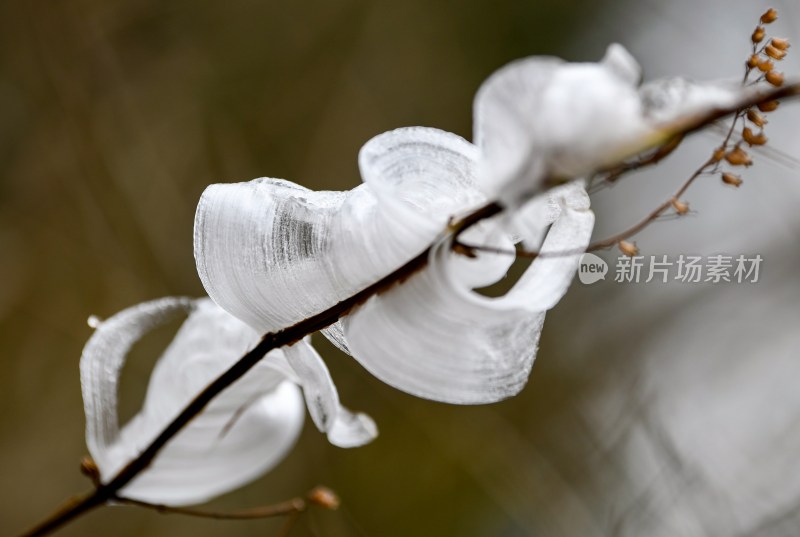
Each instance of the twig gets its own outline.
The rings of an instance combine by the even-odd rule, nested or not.
[[[297,521],[300,515],[299,511],[289,513],[277,537],[287,537],[293,528]]]
[[[637,234],[661,217],[676,201],[680,199],[698,178],[705,174],[715,173],[721,161],[721,156],[726,152],[737,123],[743,116],[747,109],[762,102],[773,100],[779,97],[792,97],[800,94],[800,82],[779,88],[770,93],[770,98],[759,97],[758,102],[751,99],[741,103],[739,108],[735,111],[733,120],[720,147],[715,151],[715,155],[706,160],[680,187],[671,197],[660,204],[636,224],[614,235],[590,244],[585,251],[589,252],[609,248]],[[572,250],[553,252],[544,252],[520,249],[510,249],[464,243],[454,239],[454,248],[468,254],[479,251],[501,255],[511,255],[529,259],[542,258],[565,257],[583,253],[584,251]],[[644,166],[655,164],[672,152],[684,136],[680,135],[660,148],[651,157],[629,163],[624,163],[608,171],[610,179],[606,178],[606,181],[615,181],[623,174]],[[720,111],[714,111],[706,116],[711,122],[719,118]],[[744,80],[746,82],[751,68],[747,68]],[[698,127],[692,127],[689,132],[696,131]]]
[[[613,183],[626,173],[657,164],[676,150],[684,139],[684,135],[677,135],[658,148],[651,154],[631,162],[625,162],[607,172],[606,176],[601,179],[605,183]]]
[[[37,526],[25,533],[22,537],[38,537],[48,534],[87,511],[114,499],[117,493],[135,477],[147,468],[161,449],[197,415],[201,412],[212,399],[252,368],[271,350],[298,342],[304,337],[325,328],[374,295],[379,294],[402,282],[424,267],[427,263],[431,247],[429,247],[398,269],[354,295],[315,315],[277,332],[266,334],[256,346],[197,395],[171,423],[134,459],[130,462],[110,481],[97,487],[94,492],[69,502]],[[502,207],[496,203],[489,203],[449,227],[449,232],[455,237],[478,222],[502,212]]]
[[[118,492],[140,473],[146,469],[164,446],[177,434],[219,394],[253,367],[271,350],[298,342],[304,337],[329,326],[371,297],[381,293],[404,281],[426,266],[433,244],[398,269],[352,296],[321,312],[280,331],[266,334],[256,346],[197,395],[184,409],[143,451],[108,482],[97,487],[93,492],[69,502],[26,533],[22,537],[37,537],[49,534],[79,516],[114,499]],[[671,126],[669,130],[677,135],[691,133],[716,120],[759,103],[800,94],[800,83],[770,90],[737,104],[736,109],[718,109]],[[504,208],[495,201],[478,209],[463,219],[449,226],[446,232],[457,243],[459,235],[476,223],[501,213]],[[539,191],[564,181],[555,179],[542,181]],[[638,230],[642,223],[630,229]]]
[[[117,503],[149,509],[162,514],[176,514],[204,518],[227,520],[241,520],[269,518],[300,513],[306,509],[307,505],[305,500],[298,497],[276,504],[267,506],[231,511],[218,511],[190,508],[176,507],[160,504],[156,504],[119,496],[114,496],[111,501]]]
[[[674,200],[679,200],[690,187],[696,179],[705,173],[707,168],[717,164],[718,160],[713,157],[711,157],[698,168],[680,187],[673,196],[663,202],[652,211],[644,218],[636,224],[623,231],[605,239],[592,243],[587,247],[587,251],[594,251],[611,247],[617,244],[621,241],[629,238],[641,231],[657,219],[672,206]]]
[[[520,249],[510,249],[464,243],[460,242],[454,242],[454,246],[467,252],[478,251],[502,255],[511,255],[529,259],[565,257],[608,248],[617,244],[621,241],[627,239],[640,232],[664,214],[672,205],[674,200],[679,199],[690,187],[696,179],[706,173],[708,167],[717,165],[719,161],[712,156],[699,167],[681,186],[671,197],[660,204],[639,222],[623,231],[609,237],[592,243],[584,250],[567,250],[552,252],[544,252]]]

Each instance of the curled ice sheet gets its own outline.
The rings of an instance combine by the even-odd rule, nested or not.
[[[665,125],[681,117],[691,116],[723,106],[728,107],[733,105],[750,92],[757,91],[756,88],[742,88],[741,84],[732,82],[700,83],[679,77],[648,82],[640,87],[639,94],[642,101],[643,114],[648,121],[656,125]]]
[[[498,298],[489,298],[474,292],[463,274],[464,270],[474,271],[476,267],[465,267],[462,256],[453,253],[449,240],[438,244],[431,253],[431,268],[415,275],[402,285],[376,296],[341,321],[351,354],[374,375],[385,382],[411,394],[434,400],[458,404],[478,404],[498,401],[518,393],[526,382],[534,359],[545,312],[563,296],[574,276],[579,258],[589,241],[594,219],[588,207],[588,197],[580,184],[561,189],[555,199],[560,209],[542,246],[542,252],[558,255],[536,259],[507,294]],[[480,253],[474,262],[491,268],[498,261]]]
[[[442,131],[422,128],[399,129],[374,138],[360,151],[359,164],[364,184],[346,193],[312,192],[285,181],[265,179],[232,185],[213,185],[203,194],[196,217],[195,252],[199,273],[210,296],[224,308],[262,332],[279,330],[327,309],[390,273],[439,238],[431,257],[431,266],[396,287],[372,298],[324,333],[384,381],[416,395],[457,403],[491,402],[516,393],[527,378],[544,312],[557,303],[572,280],[579,257],[590,240],[593,218],[585,191],[579,182],[543,193],[543,179],[578,179],[668,140],[698,115],[733,105],[751,90],[676,80],[641,85],[641,67],[621,45],[611,45],[599,63],[567,63],[557,59],[536,57],[515,61],[494,73],[481,87],[475,98],[475,145]],[[453,252],[443,234],[448,219],[467,213],[485,201],[498,201],[508,209],[502,217],[473,227],[459,239],[509,251],[516,242],[543,251],[508,294],[491,300],[472,291],[502,278],[514,258],[480,251],[473,259]]]
[[[313,192],[277,179],[211,187],[203,195],[196,220],[195,253],[201,277],[211,298],[261,332],[279,330],[326,309],[381,278],[424,249],[444,230],[449,219],[463,215],[486,201],[475,184],[477,148],[457,136],[431,129],[413,128],[389,132],[370,141],[360,152],[359,164],[366,184],[346,193]],[[381,379],[405,391],[428,398],[457,403],[479,403],[499,400],[519,391],[528,377],[545,310],[556,304],[572,280],[579,257],[589,240],[593,219],[582,183],[573,183],[533,198],[510,214],[471,227],[459,238],[466,243],[491,246],[509,252],[517,242],[559,255],[537,259],[509,295],[491,300],[472,291],[503,279],[515,256],[478,251],[473,258],[451,252],[451,242],[442,241],[432,253],[431,266],[364,304],[322,333]],[[332,437],[330,408],[337,406],[324,392],[305,391],[315,422]],[[298,371],[317,379],[318,388],[331,382],[312,372],[320,360],[309,348],[300,354],[304,361],[291,361]],[[344,420],[351,425],[347,436],[355,445],[375,427],[359,419]],[[287,230],[308,229],[306,236]]]
[[[722,83],[696,83],[681,79],[658,81],[640,87],[641,69],[636,61],[621,45],[613,44],[599,63],[567,63],[553,58],[533,57],[515,61],[500,69],[485,81],[474,99],[475,142],[481,151],[478,179],[482,189],[490,197],[496,197],[510,206],[515,206],[537,192],[543,178],[567,179],[581,177],[618,162],[666,141],[696,116],[723,107],[730,107],[757,89]]]
[[[303,390],[309,412],[318,429],[327,433],[331,443],[340,447],[357,447],[372,441],[377,435],[377,427],[370,417],[362,413],[353,413],[340,405],[337,391],[325,364],[311,345],[304,341],[284,349],[287,360],[296,373]]]
[[[100,471],[101,481],[106,482],[142,451],[201,390],[228,368],[258,341],[260,335],[207,299],[196,300],[167,298],[138,305],[123,311],[101,323],[85,347],[81,362],[81,375],[87,424],[86,435],[88,448]],[[220,394],[164,447],[148,468],[122,489],[121,495],[145,501],[175,505],[198,503],[255,479],[280,461],[295,442],[303,423],[303,401],[298,383],[307,394],[321,390],[328,394],[328,413],[349,416],[339,405],[335,389],[329,382],[317,387],[316,382],[324,382],[327,374],[324,364],[318,365],[315,376],[297,372],[281,349],[270,353],[246,375]],[[191,312],[153,370],[142,409],[120,431],[117,423],[117,387],[120,371],[131,346],[149,330],[187,311]],[[338,445],[355,445],[353,439],[339,432],[333,433],[327,427],[323,429],[333,441],[346,437]],[[307,352],[308,342],[301,342],[291,348],[293,353]],[[363,434],[359,438],[362,444],[375,437]]]
[[[459,137],[436,129],[410,128],[387,132],[369,141],[360,152],[359,164],[366,183],[348,192],[314,192],[283,180],[261,179],[245,183],[211,185],[200,199],[195,222],[195,258],[201,279],[212,300],[262,333],[282,329],[327,308],[376,281],[425,249],[451,218],[478,204],[484,199],[473,186],[475,147]]]
[[[193,308],[191,299],[177,298],[170,297],[140,304],[123,311],[103,322],[93,315],[94,326],[98,328],[84,348],[80,366],[81,382],[86,421],[86,436],[88,448],[102,469],[103,463],[101,454],[105,452],[119,437],[117,406],[118,379],[130,349],[143,335],[158,326],[189,312]]]

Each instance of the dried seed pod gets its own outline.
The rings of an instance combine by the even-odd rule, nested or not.
[[[782,86],[784,82],[784,77],[783,73],[775,71],[771,71],[765,74],[765,79],[772,85],[778,87]]]
[[[307,498],[310,502],[325,508],[328,509],[334,510],[338,508],[340,504],[340,498],[330,489],[323,486],[317,486],[308,494]]]
[[[770,8],[760,16],[760,22],[763,24],[769,24],[775,21],[778,17],[778,13],[774,8]]]
[[[767,143],[767,138],[763,132],[756,134],[748,127],[744,127],[742,134],[742,138],[751,146],[758,145],[763,145]]]
[[[725,155],[725,160],[730,164],[734,166],[744,166],[746,167],[752,165],[752,160],[748,154],[745,150],[738,146],[732,150]]]
[[[757,54],[753,54],[748,58],[747,62],[747,66],[752,69],[757,67],[758,64],[760,60],[759,56]]]
[[[765,36],[765,30],[763,26],[757,26],[753,33],[751,37],[752,42],[756,44],[761,42]]]
[[[768,122],[765,117],[760,114],[751,108],[747,112],[747,119],[758,127],[763,128]]]
[[[82,458],[80,465],[80,470],[82,474],[86,476],[91,480],[93,484],[98,485],[100,484],[100,471],[96,463],[91,457],[87,455]]]
[[[787,52],[779,49],[771,45],[767,45],[764,49],[765,54],[771,58],[778,60],[782,60],[787,54]]]
[[[782,51],[786,51],[790,46],[789,40],[785,38],[772,38],[770,41],[770,45],[777,49]]]
[[[780,103],[778,100],[772,100],[757,104],[757,108],[761,111],[766,113],[775,111],[778,107]]]
[[[713,161],[717,162],[721,161],[724,157],[727,150],[723,147],[719,147],[713,152],[712,157]]]
[[[743,182],[739,176],[727,172],[722,174],[721,178],[724,183],[738,188]]]
[[[770,71],[774,69],[774,63],[770,60],[766,58],[759,60],[757,64],[757,68],[761,71],[765,73]]]
[[[634,243],[623,240],[618,243],[619,250],[626,256],[631,257],[638,255],[639,251],[638,247]]]
[[[684,215],[688,213],[689,209],[688,203],[680,201],[676,198],[671,199],[671,204],[676,213],[680,215]]]

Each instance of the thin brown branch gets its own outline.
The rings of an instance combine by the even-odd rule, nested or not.
[[[679,200],[699,177],[710,171],[716,171],[720,162],[719,154],[710,158],[699,167],[681,186],[671,197],[663,202],[636,224],[621,232],[605,239],[593,243],[588,246],[587,251],[594,251],[611,247],[631,237],[640,232],[665,213],[673,204],[675,200]],[[763,102],[800,95],[800,83],[794,83],[759,95],[757,100],[750,98],[738,104],[739,108],[734,111],[734,118],[721,145],[718,150],[723,155],[727,150],[738,120],[742,117],[746,110]],[[705,116],[709,123],[718,119],[719,110],[712,112]],[[747,82],[751,70],[748,66],[745,72],[743,84]],[[688,132],[696,131],[698,127],[692,127]]]
[[[296,511],[289,514],[288,515],[279,533],[278,532],[278,537],[287,537],[293,528],[297,521],[300,515],[300,511]]]
[[[664,144],[660,146],[652,153],[639,159],[632,161],[623,163],[608,171],[602,179],[603,183],[611,183],[615,182],[625,174],[634,171],[657,164],[670,155],[679,147],[684,138],[684,135],[677,135]]]
[[[110,481],[96,488],[94,492],[70,502],[23,535],[25,537],[37,537],[51,533],[70,521],[98,506],[113,500],[130,481],[147,468],[163,447],[177,434],[220,393],[250,370],[271,350],[298,342],[304,337],[329,326],[371,297],[381,293],[404,281],[426,266],[432,246],[430,246],[395,271],[350,297],[321,312],[280,331],[266,334],[256,346],[197,395],[170,424],[134,459],[130,462]],[[691,133],[721,118],[759,103],[800,94],[800,82],[761,93],[737,104],[736,108],[716,110],[667,127],[675,135]],[[494,202],[480,208],[461,220],[449,226],[447,231],[456,243],[460,234],[478,222],[496,215],[503,210],[502,206]],[[557,178],[542,181],[539,191],[564,181]],[[641,223],[631,229],[640,229]]]
[[[734,109],[717,109],[683,120],[679,123],[663,126],[667,132],[677,132],[675,136],[659,147],[651,154],[636,160],[622,163],[598,172],[602,176],[599,182],[592,187],[611,184],[627,173],[657,164],[672,153],[680,144],[687,135],[709,125],[722,118],[734,113],[734,117],[722,144],[723,148],[727,146],[739,120],[747,109],[760,103],[783,98],[797,96],[800,92],[800,83],[795,83],[776,88],[772,88],[762,93],[753,95],[737,104]],[[753,69],[746,67],[743,84],[746,84]]]
[[[544,252],[519,249],[511,249],[469,244],[454,240],[454,247],[464,252],[478,251],[502,255],[511,255],[530,259],[543,258],[564,257],[609,248],[631,237],[644,229],[659,218],[672,206],[673,200],[679,199],[701,175],[705,173],[709,167],[716,165],[719,161],[712,156],[700,166],[679,188],[670,198],[660,204],[639,222],[623,231],[609,237],[589,244],[586,250],[569,250],[553,252]]]
[[[544,252],[520,249],[508,249],[457,242],[456,247],[466,252],[478,251],[502,255],[511,255],[529,259],[563,257],[595,251],[612,247],[622,241],[632,237],[643,230],[663,215],[666,211],[672,207],[673,201],[679,199],[699,177],[705,173],[709,167],[714,166],[719,162],[716,158],[711,157],[700,166],[679,188],[671,197],[660,204],[641,220],[632,226],[616,234],[606,238],[589,244],[586,250],[569,250],[554,252]]]
[[[72,498],[66,502],[53,513],[30,530],[22,534],[22,537],[30,537],[46,535],[52,533],[62,526],[97,507],[104,505],[109,498],[101,493],[99,488],[91,492],[82,496]]]
[[[660,204],[637,223],[621,232],[590,244],[585,251],[590,252],[612,247],[636,235],[665,214],[673,205],[676,200],[680,200],[697,179],[707,173],[717,172],[720,161],[719,155],[711,157],[698,167],[678,189],[672,196]],[[525,258],[554,257],[563,257],[583,253],[583,251],[573,250],[554,252],[543,252],[520,249],[510,249],[464,243],[454,240],[454,247],[468,254],[478,251],[503,255],[511,255]],[[733,111],[734,118],[721,145],[714,153],[724,154],[727,150],[737,123],[747,109],[764,101],[774,100],[777,96],[788,97],[800,95],[800,82],[768,92],[766,98],[761,94],[762,101],[747,100],[739,104],[743,107]],[[682,138],[682,134],[676,142],[666,144],[650,157],[631,163],[624,163],[608,172],[615,180],[625,173],[644,166],[655,164],[668,155],[676,148]],[[715,121],[718,110],[705,117],[715,117],[709,121]],[[745,75],[745,83],[750,72],[749,68]],[[693,126],[692,131],[698,130]]]
[[[680,199],[683,195],[691,186],[709,167],[717,164],[717,159],[711,157],[698,168],[680,187],[673,196],[663,202],[659,205],[645,217],[637,223],[623,231],[605,239],[592,243],[588,246],[587,251],[594,251],[611,247],[617,244],[621,241],[625,240],[640,232],[665,213],[672,205],[674,200]]]
[[[160,504],[156,504],[119,496],[115,496],[112,501],[116,503],[150,509],[162,514],[174,514],[205,518],[225,520],[240,520],[270,518],[300,513],[307,508],[307,502],[302,498],[295,498],[279,503],[267,506],[231,511],[219,511],[190,508],[176,507]]]
[[[726,148],[729,144],[738,122],[748,108],[740,108],[735,114],[721,145],[722,148]],[[750,65],[746,64],[742,82],[742,86],[746,85],[753,69]],[[760,52],[755,44],[753,46],[753,54],[757,54]]]
[[[114,499],[117,493],[135,477],[147,468],[162,448],[219,394],[253,367],[271,350],[298,342],[304,337],[327,327],[354,308],[373,296],[379,294],[404,281],[426,266],[431,248],[429,247],[395,271],[350,297],[319,313],[278,332],[266,334],[256,346],[196,396],[172,422],[134,459],[130,462],[110,481],[98,487],[93,493],[66,505],[22,537],[37,537],[49,534],[86,511]],[[450,225],[448,232],[456,236],[478,222],[502,212],[502,207],[496,203],[489,203],[464,218]]]
[[[800,96],[800,82],[795,82],[778,87],[769,88],[754,93],[731,107],[713,109],[705,113],[690,117],[663,126],[666,132],[672,132],[685,135],[693,133],[718,120],[740,111],[771,101]]]

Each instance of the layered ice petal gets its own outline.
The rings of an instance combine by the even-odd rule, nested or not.
[[[574,276],[579,258],[590,240],[594,218],[588,207],[588,198],[581,184],[571,184],[555,191],[552,196],[558,207],[558,213],[542,246],[543,256],[536,259],[507,294],[498,298],[489,298],[473,291],[469,283],[476,268],[483,264],[489,273],[495,271],[498,263],[493,254],[487,257],[480,254],[467,266],[460,255],[453,252],[450,241],[443,241],[432,250],[430,268],[413,276],[403,284],[373,297],[341,321],[350,352],[372,374],[396,388],[421,397],[455,404],[477,404],[494,402],[514,395],[525,385],[534,359],[545,312],[562,297]]]
[[[514,61],[496,71],[481,85],[474,102],[474,142],[481,152],[478,167],[478,185],[491,199],[505,191],[509,200],[524,197],[536,191],[548,170],[545,165],[547,146],[542,146],[541,141],[545,140],[550,126],[538,121],[543,109],[544,93],[551,83],[551,78],[564,65],[562,60],[549,57],[532,57]]]
[[[705,113],[721,107],[732,107],[740,100],[762,89],[758,86],[742,87],[740,82],[696,82],[688,79],[676,77],[648,82],[640,87],[639,92],[643,107],[643,113],[647,121],[654,125],[662,125],[666,126],[683,118],[690,118],[695,115]]]
[[[303,400],[297,385],[285,380],[268,393],[243,403],[233,412],[205,412],[197,417],[163,448],[150,467],[121,490],[122,496],[160,504],[185,505],[204,502],[218,495],[235,489],[259,477],[280,462],[294,445],[302,427],[304,412]],[[147,417],[139,414],[123,429],[119,447],[124,447],[127,453],[133,445],[141,449],[144,445],[141,440],[150,428]]]
[[[294,345],[284,348],[286,359],[295,372],[298,384],[302,386],[308,409],[315,424],[320,431],[327,433],[330,442],[340,447],[357,447],[370,442],[377,436],[377,428],[373,420],[365,414],[351,412],[340,404],[338,394],[325,363],[311,345],[304,340]]]
[[[105,455],[110,446],[119,439],[119,429],[117,407],[118,385],[119,377],[130,349],[146,333],[156,327],[191,311],[193,304],[191,299],[170,297],[139,304],[125,310],[98,325],[97,329],[84,348],[80,364],[81,383],[86,421],[86,433],[87,447],[101,469],[106,466]]]
[[[85,348],[80,367],[87,423],[87,445],[100,471],[101,481],[106,482],[143,451],[194,398],[258,342],[259,334],[208,299],[193,300],[168,298],[141,304],[123,311],[100,324]],[[246,374],[212,400],[205,409],[164,446],[149,467],[123,488],[120,495],[154,503],[177,505],[201,502],[255,479],[280,461],[295,442],[303,425],[304,413],[300,385],[315,423],[336,446],[352,447],[369,442],[378,434],[373,421],[365,414],[354,414],[342,407],[327,369],[306,339],[284,349],[273,350]],[[191,312],[153,369],[142,409],[120,431],[117,425],[117,387],[120,372],[131,346],[148,331],[186,312]]]
[[[140,453],[193,398],[202,389],[237,360],[258,340],[258,335],[248,326],[220,309],[209,300],[161,299],[129,308],[101,323],[85,347],[81,362],[81,374],[87,423],[87,445],[100,471],[100,481],[107,482],[123,467]],[[177,505],[201,502],[255,479],[281,460],[296,440],[303,423],[303,402],[298,388],[281,371],[289,368],[279,350],[269,355],[247,375],[216,398],[163,448],[149,467],[122,489],[121,495],[149,502]],[[186,311],[191,312],[153,371],[143,407],[119,432],[117,425],[117,389],[119,374],[130,347],[148,331]]]
[[[621,45],[613,44],[599,63],[568,63],[549,57],[533,57],[515,61],[498,70],[485,81],[474,99],[475,141],[481,152],[478,179],[482,189],[490,197],[496,197],[509,206],[515,206],[540,190],[542,178],[563,179],[577,178],[614,164],[666,141],[696,120],[698,116],[720,108],[730,108],[742,99],[762,89],[725,83],[695,83],[679,78],[650,83],[640,88],[641,69],[635,60]]]
[[[426,248],[449,219],[484,200],[474,187],[475,147],[456,135],[437,130],[417,127],[387,132],[367,142],[358,158],[366,184],[347,192],[314,192],[280,179],[261,179],[245,183],[212,185],[205,191],[199,203],[195,224],[195,255],[199,274],[208,293],[218,304],[262,333],[282,329],[332,306],[384,276]]]
[[[567,291],[576,273],[581,255],[585,252],[590,240],[594,224],[594,215],[590,208],[590,200],[581,179],[550,190],[547,195],[551,213],[546,216],[554,219],[539,250],[539,255],[521,277],[509,293],[501,299],[505,307],[516,306],[538,311],[545,311],[554,307]],[[534,225],[520,229],[523,233],[523,241],[529,236],[528,242],[534,242],[540,232],[538,225]]]

